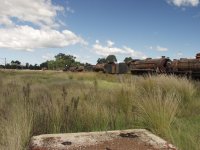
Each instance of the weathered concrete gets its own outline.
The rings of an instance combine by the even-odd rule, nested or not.
[[[128,130],[118,130],[114,131],[94,132],[89,132],[75,133],[55,134],[49,134],[36,136],[32,137],[30,145],[30,149],[33,150],[52,150],[50,149],[57,150],[65,150],[75,148],[76,150],[76,147],[83,146],[94,145],[100,142],[107,141],[111,140],[120,136],[137,136],[140,140],[146,144],[150,145],[157,149],[168,150],[177,150],[174,146],[168,143],[168,142],[161,138],[144,129],[132,129]]]

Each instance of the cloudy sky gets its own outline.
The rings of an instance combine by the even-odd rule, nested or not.
[[[105,57],[110,54],[116,55],[119,61],[123,61],[124,57],[129,57],[142,59],[148,57],[154,57],[167,56],[171,58],[190,57],[194,57],[197,52],[200,52],[200,0],[112,0],[0,0],[0,64],[3,63],[3,58],[7,58],[8,62],[12,60],[19,60],[23,63],[29,62],[33,64],[43,62],[52,59],[54,55],[60,53],[70,54],[76,56],[78,60],[95,64],[97,59],[101,57]]]

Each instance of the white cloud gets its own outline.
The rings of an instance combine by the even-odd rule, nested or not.
[[[63,11],[65,9],[64,8],[60,6],[56,6],[51,3],[51,0],[1,0],[0,3],[0,20],[0,24],[6,25],[10,25],[13,24],[13,23],[12,19],[14,18],[20,21],[24,21],[33,23],[40,26],[50,26],[52,27],[57,26],[59,25],[55,23],[55,17],[57,16],[57,12],[59,11]],[[3,22],[1,22],[2,21],[3,19]]]
[[[184,6],[194,6],[192,7],[197,6],[198,6],[200,2],[200,0],[166,0],[169,2],[167,3],[174,4],[174,5],[179,7]]]
[[[10,28],[6,28],[0,29],[0,48],[7,48],[14,49],[25,50],[29,51],[38,48],[56,48],[63,47],[80,43],[81,44],[87,44],[82,38],[78,36],[74,33],[68,30],[64,30],[61,32],[56,30],[50,29],[46,30],[42,29],[35,29],[29,26],[16,26],[18,27]]]
[[[54,56],[56,55],[52,53],[48,53],[44,55],[43,54],[42,58],[47,61],[48,60],[54,60],[55,59]]]
[[[168,48],[162,47],[158,45],[156,48],[157,51],[162,51],[160,52],[168,51]]]
[[[168,51],[168,48],[159,46],[159,45],[155,46],[152,46],[146,47],[147,49],[154,50],[162,52]]]
[[[94,41],[97,43],[99,43],[99,40]]]
[[[65,26],[65,23],[57,19],[58,12],[64,11],[64,8],[61,6],[57,6],[52,4],[51,0],[0,0],[0,25],[4,25],[0,27],[0,48],[4,48],[20,50],[32,51],[38,48],[56,48],[63,47],[76,44],[87,44],[82,38],[71,31],[66,29],[62,31],[57,30],[56,27],[59,27],[61,25]],[[73,11],[70,7],[66,7],[66,12],[71,12]]]
[[[134,50],[128,47],[124,46],[124,50],[127,52],[124,52],[128,55],[131,55],[133,57],[140,58],[144,59],[148,57],[142,53],[142,52]]]
[[[114,47],[110,46],[114,44],[109,43],[109,45],[107,40],[107,46],[104,46],[102,45],[98,42],[96,42],[93,46],[93,48],[98,55],[105,56],[105,57],[109,55],[117,55],[119,54],[126,55],[138,58],[146,58],[146,57],[142,52],[138,51],[136,51],[126,46],[123,46],[123,48]],[[114,43],[113,41],[112,43]]]
[[[112,47],[115,43],[112,41],[108,40],[107,42],[107,46],[110,47]]]
[[[91,63],[92,65],[92,63],[89,59],[92,57],[90,56],[82,56],[75,54],[71,54],[76,57],[76,61],[78,61],[82,63]]]

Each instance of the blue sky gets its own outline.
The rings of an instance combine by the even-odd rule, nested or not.
[[[23,63],[29,62],[33,64],[43,62],[52,59],[54,55],[60,53],[70,54],[76,56],[78,61],[87,62],[95,64],[97,59],[101,57],[105,57],[111,53],[117,56],[118,61],[123,61],[124,57],[129,57],[143,59],[147,57],[156,58],[162,56],[168,56],[170,59],[184,57],[190,58],[194,57],[197,52],[200,52],[200,0],[108,0],[20,0],[2,0],[0,3],[0,63],[4,63],[2,58],[7,58],[8,62],[12,60],[19,60]]]

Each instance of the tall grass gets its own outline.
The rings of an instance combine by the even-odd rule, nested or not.
[[[154,132],[161,135],[166,135],[169,133],[172,126],[172,124],[175,120],[176,114],[178,113],[179,109],[180,98],[177,96],[175,92],[171,92],[165,93],[158,87],[155,87],[153,91],[150,93],[146,91],[144,91],[143,90],[142,95],[139,95],[141,98],[137,103],[141,111],[141,115],[142,117],[146,127],[150,129]]]
[[[178,146],[181,149],[189,149],[194,150],[199,149],[199,134],[200,113],[199,109],[200,103],[198,93],[198,84],[192,82],[184,78],[180,78],[172,76],[154,76],[142,77],[127,75],[110,75],[94,73],[71,73],[49,72],[0,72],[0,149],[27,149],[30,137],[34,135],[49,133],[77,132],[86,131],[93,131],[136,128],[146,128],[159,135]],[[191,113],[193,116],[191,119]]]
[[[168,140],[172,142],[181,149],[199,149],[200,141],[198,133],[199,129],[199,126],[195,126],[194,124],[198,117],[200,120],[200,115],[199,111],[194,111],[198,109],[199,103],[198,97],[198,93],[197,89],[192,82],[185,78],[180,78],[172,76],[167,76],[161,75],[163,76],[152,76],[146,77],[138,81],[139,87],[137,88],[136,101],[140,111],[140,117],[141,117],[145,127],[155,133]],[[197,116],[195,119],[191,119],[191,112],[193,112],[193,116]],[[196,122],[200,123],[199,121]]]

